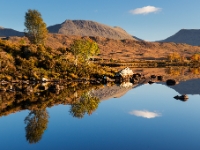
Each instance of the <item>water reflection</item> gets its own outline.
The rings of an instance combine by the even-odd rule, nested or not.
[[[161,115],[161,113],[148,111],[146,110],[134,110],[130,112],[129,113],[129,114],[134,115],[138,117],[141,117],[151,119],[156,117],[160,117]]]
[[[128,88],[133,86],[134,85],[130,82],[122,82],[120,85],[120,87]]]
[[[66,105],[80,105],[86,104],[82,102],[85,101],[93,101],[94,98],[98,103],[98,101],[93,97],[95,96],[90,96],[90,94],[84,94],[86,93],[90,93],[91,90],[97,89],[101,87],[101,84],[100,86],[92,85],[83,85],[79,84],[79,86],[73,86],[75,85],[67,86],[58,92],[42,90],[36,90],[33,92],[0,92],[0,116],[2,116],[17,112],[17,111],[29,109],[27,110],[35,110],[39,109],[39,110],[54,106],[55,105],[61,104]],[[89,107],[88,110],[88,114],[91,110],[95,110],[93,109],[89,110]],[[95,104],[95,108],[97,107]]]
[[[140,87],[144,84],[149,83],[149,84],[154,83],[151,87],[153,88],[157,84],[161,84],[166,87],[168,82],[174,81],[177,83],[173,86],[168,86],[170,88],[176,91],[180,94],[200,94],[199,89],[200,82],[198,74],[196,72],[195,76],[187,73],[195,70],[190,69],[189,71],[183,72],[183,69],[177,70],[170,69],[167,74],[157,73],[155,72],[147,74],[142,78],[136,80],[137,75],[134,79],[134,82],[124,82],[120,84],[109,83],[106,85],[96,85],[88,84],[72,83],[63,87],[61,86],[49,85],[51,86],[43,85],[34,85],[24,86],[23,88],[29,89],[33,89],[32,92],[25,92],[25,89],[21,92],[11,92],[9,91],[0,93],[0,116],[5,116],[23,110],[31,110],[26,118],[25,116],[24,122],[26,125],[25,129],[26,133],[25,134],[26,140],[30,143],[36,143],[40,141],[45,131],[48,127],[48,123],[49,115],[46,109],[53,106],[60,104],[65,105],[69,105],[69,113],[72,117],[84,120],[84,115],[90,115],[97,110],[99,105],[102,100],[113,98],[119,98],[123,96],[130,90],[135,90]],[[164,115],[157,111],[141,110],[141,108],[144,108],[152,110],[157,110],[157,108],[138,107],[135,111],[131,108],[125,111],[131,110],[128,115],[131,115],[148,119],[154,119],[160,117]],[[20,86],[14,85],[12,86],[16,89]],[[146,88],[144,92],[149,92]],[[7,89],[9,87],[1,86]],[[156,93],[156,96],[162,93]],[[179,98],[179,100],[185,101],[185,99],[183,100]],[[48,89],[55,89],[53,90],[46,90]],[[143,94],[142,92],[139,97]],[[173,99],[173,95],[171,98]],[[30,88],[28,87],[33,86]]]
[[[26,125],[25,129],[26,133],[26,139],[30,144],[39,142],[42,138],[43,133],[44,133],[48,126],[48,120],[49,116],[46,108],[54,106],[60,104],[66,105],[70,105],[70,114],[74,117],[79,118],[83,118],[85,114],[91,115],[98,107],[99,103],[100,103],[100,99],[91,94],[93,90],[100,88],[102,86],[90,85],[83,85],[74,83],[61,90],[52,91],[48,91],[40,87],[43,85],[34,85],[40,88],[40,90],[34,90],[34,92],[0,92],[0,116],[8,115],[19,111],[28,109],[30,111],[28,115],[24,120],[24,122]]]
[[[73,117],[82,118],[83,118],[86,113],[89,115],[93,114],[91,113],[93,112],[97,109],[100,102],[99,98],[91,96],[90,92],[84,92],[81,96],[78,102],[75,103],[71,105],[70,112],[70,113]]]
[[[101,99],[102,100],[109,99],[115,97],[120,97],[126,94],[130,90],[144,84],[148,83],[161,84],[165,85],[170,83],[175,85],[169,87],[175,90],[180,94],[200,94],[199,89],[200,77],[197,73],[193,74],[194,70],[200,70],[198,69],[191,69],[175,67],[173,68],[167,68],[158,70],[152,69],[137,69],[133,70],[135,73],[132,79],[132,83],[128,82],[122,82],[121,84],[117,85],[110,83],[106,86],[99,84],[100,85],[85,84],[81,84],[77,82],[70,83],[66,85],[60,85],[50,84],[40,85],[34,84],[24,85],[12,84],[12,87],[17,91],[13,92],[9,91],[0,93],[0,116],[2,116],[22,110],[26,110],[45,109],[45,108],[60,104],[69,105],[71,106],[70,113],[73,117],[82,118],[86,114],[90,115],[94,111],[96,110]],[[1,85],[1,88],[10,89],[6,86],[10,85]],[[16,89],[24,89],[21,91]],[[24,90],[26,89],[33,89],[31,90]],[[148,70],[148,72],[144,71]]]
[[[47,111],[46,109],[44,110],[35,110],[31,111],[27,117],[26,117],[24,121],[26,125],[25,129],[26,133],[26,138],[29,143],[36,143],[40,141],[44,132],[47,128],[48,124],[48,120],[49,116]]]

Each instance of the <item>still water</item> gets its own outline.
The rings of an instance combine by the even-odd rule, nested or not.
[[[134,150],[132,149],[143,150],[196,150],[200,149],[200,94],[188,94],[189,99],[185,102],[172,98],[176,95],[181,95],[173,87],[169,87],[162,83],[155,83],[153,84],[144,84],[127,89],[127,87],[120,87],[121,90],[125,89],[125,92],[116,96],[103,99],[101,99],[96,110],[91,113],[85,113],[83,117],[74,117],[70,111],[72,106],[61,104],[45,108],[39,112],[44,123],[39,125],[38,120],[30,119],[33,115],[37,116],[37,113],[30,113],[31,111],[26,109],[5,115],[2,115],[0,119],[0,140],[2,150],[11,150],[17,149],[21,150],[26,149],[35,150],[54,149],[62,150],[66,149],[75,150],[111,150]],[[35,121],[37,126],[41,126],[42,133],[40,138],[34,139],[34,134],[27,130],[34,130],[35,131],[33,125]],[[199,78],[194,82],[199,81]],[[109,89],[111,87],[105,87]]]

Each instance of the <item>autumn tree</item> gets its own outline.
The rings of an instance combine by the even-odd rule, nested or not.
[[[28,142],[29,140],[29,143],[36,143],[41,139],[44,132],[47,128],[48,120],[49,116],[47,111],[45,110],[34,110],[29,113],[29,115],[24,119],[26,120],[24,120],[27,125],[25,128],[26,132],[26,138]]]
[[[77,103],[71,105],[70,113],[73,117],[82,118],[83,118],[86,113],[89,115],[98,108],[98,105],[100,102],[99,98],[91,96],[90,92],[84,92],[80,98],[80,101]]]
[[[74,56],[74,64],[77,65],[77,61],[80,60],[85,61],[83,62],[88,62],[91,57],[97,55],[99,52],[99,48],[96,42],[95,42],[91,40],[82,39],[80,40],[76,40],[70,45],[69,52],[71,52]]]
[[[179,53],[170,53],[167,58],[168,60],[172,62],[173,61],[178,61],[182,60],[182,59]]]
[[[200,61],[200,54],[195,54],[191,56],[191,60],[193,61],[197,61],[195,62]]]
[[[37,10],[33,10],[29,9],[27,13],[26,11],[25,17],[25,21],[24,24],[26,28],[24,31],[25,32],[25,36],[27,36],[31,43],[34,44],[42,44],[44,45],[45,40],[47,37],[48,31],[46,27],[46,25],[43,21],[41,14]]]

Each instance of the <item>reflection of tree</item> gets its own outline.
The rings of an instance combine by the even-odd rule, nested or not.
[[[85,114],[86,113],[89,115],[98,108],[98,105],[100,101],[99,98],[95,97],[93,97],[89,94],[91,93],[86,92],[85,93],[84,92],[80,98],[80,101],[77,103],[71,105],[70,114],[72,114],[73,117],[82,118],[83,118],[83,117]]]
[[[166,73],[174,76],[178,76],[184,73],[184,68],[180,67],[169,67],[171,68],[166,68],[166,72],[165,70]]]
[[[28,142],[29,140],[29,143],[37,143],[42,137],[42,135],[47,128],[48,120],[49,116],[47,111],[45,110],[34,110],[29,113],[29,115],[24,119],[26,120],[24,120],[27,125],[25,128],[26,132],[26,138]]]

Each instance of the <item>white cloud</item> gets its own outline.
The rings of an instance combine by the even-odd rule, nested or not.
[[[136,110],[129,112],[129,114],[134,115],[138,117],[148,118],[149,119],[161,116],[161,114],[156,112],[152,112],[145,110]]]
[[[146,6],[141,8],[137,8],[133,10],[128,11],[130,12],[130,13],[135,15],[140,14],[145,14],[154,13],[162,10],[163,9],[152,6]]]

